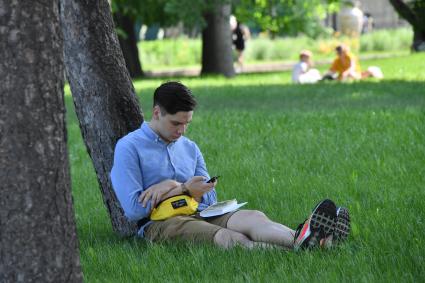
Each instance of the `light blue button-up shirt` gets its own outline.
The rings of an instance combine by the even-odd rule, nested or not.
[[[144,122],[140,128],[130,133],[119,140],[115,148],[113,167],[111,173],[111,178],[114,190],[127,218],[134,221],[149,217],[151,209],[151,202],[150,200],[145,208],[138,202],[138,198],[142,192],[151,186],[165,180],[170,179],[183,183],[195,176],[203,176],[209,180],[209,175],[201,152],[196,144],[184,136],[180,137],[177,141],[169,143],[164,142],[150,127],[148,122]],[[215,188],[209,192],[204,194],[198,208],[199,212],[200,211],[217,202],[217,198]],[[149,223],[139,229],[138,235],[143,237],[144,233],[144,229]]]

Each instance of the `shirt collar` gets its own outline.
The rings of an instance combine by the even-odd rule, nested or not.
[[[166,145],[171,145],[175,143],[175,142],[168,143],[163,140],[149,125],[151,123],[147,122],[143,122],[141,129],[146,136],[151,140],[158,143],[159,142],[160,142]]]

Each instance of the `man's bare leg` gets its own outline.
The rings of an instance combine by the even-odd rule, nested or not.
[[[214,237],[214,244],[215,244],[220,247],[227,249],[232,248],[236,246],[239,246],[250,249],[254,248],[255,243],[246,236],[241,233],[224,228],[218,230]]]
[[[243,234],[226,228],[222,228],[215,234],[214,239],[214,244],[222,248],[227,249],[234,248],[232,247],[238,246],[249,249],[258,248],[264,248],[268,249],[273,248],[277,248],[287,250],[287,248],[279,245],[261,242],[257,242],[253,241]]]
[[[246,235],[248,238],[255,242],[260,242],[273,245],[277,245],[292,249],[294,240],[295,231],[281,224],[272,221],[262,212],[255,210],[239,210],[229,218],[227,225],[227,229]]]

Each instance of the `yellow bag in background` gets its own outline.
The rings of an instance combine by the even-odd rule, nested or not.
[[[194,198],[187,195],[177,195],[164,200],[157,205],[153,210],[150,216],[150,220],[164,220],[174,216],[183,215],[191,215],[196,213],[199,204]]]

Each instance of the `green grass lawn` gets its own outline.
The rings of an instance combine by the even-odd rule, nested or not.
[[[289,73],[249,74],[230,79],[215,77],[178,79],[193,89],[200,105],[186,136],[197,142],[203,152],[210,174],[222,175],[217,188],[219,199],[235,198],[248,202],[247,209],[261,209],[273,220],[295,227],[306,218],[309,212],[320,199],[329,198],[350,209],[352,220],[352,232],[346,244],[333,250],[292,253],[275,250],[259,250],[249,251],[237,248],[226,252],[208,244],[200,245],[181,243],[151,244],[139,239],[121,239],[113,233],[108,216],[103,204],[93,168],[82,142],[70,95],[66,96],[73,191],[82,264],[86,282],[301,282],[308,281],[337,282],[342,281],[365,282],[419,282],[425,279],[425,208],[425,53],[396,58],[364,62],[362,66],[373,65],[381,66],[386,77],[383,81],[368,80],[354,83],[323,83],[315,85],[291,85]],[[153,90],[165,79],[137,80],[135,84],[146,119],[150,119]]]

